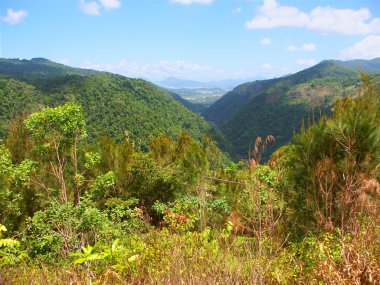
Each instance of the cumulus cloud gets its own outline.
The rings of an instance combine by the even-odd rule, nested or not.
[[[103,7],[107,10],[117,9],[121,7],[121,1],[119,0],[99,0],[99,1]]]
[[[378,57],[380,57],[380,36],[371,35],[366,37],[362,40],[361,41],[356,43],[352,46],[347,49],[341,51],[340,54],[343,59],[372,59]]]
[[[100,8],[101,8],[100,4],[94,1],[92,2],[87,2],[83,0],[82,0],[79,2],[79,6],[82,12],[88,15],[99,16],[100,14]]]
[[[310,22],[307,27],[311,30],[318,32],[322,34],[343,34],[347,35],[356,34],[361,34],[363,35],[371,33],[375,31],[376,22],[380,20],[380,19],[373,19],[370,23],[368,21],[372,16],[369,10],[364,8],[358,10],[344,9],[337,9],[330,7],[316,7],[311,13],[311,18]],[[380,30],[376,31],[380,33]]]
[[[160,80],[170,76],[182,78],[195,78],[216,79],[223,76],[223,71],[213,68],[209,66],[181,60],[171,61],[162,60],[157,63],[152,63],[148,64],[144,63],[140,63],[124,59],[114,64],[103,64],[93,63],[88,61],[81,65],[82,68],[86,68],[107,71],[120,74],[131,77],[137,77],[148,78],[152,80]],[[216,78],[210,78],[210,75],[214,76]]]
[[[284,49],[287,51],[293,52],[300,51],[315,51],[316,49],[316,45],[313,43],[308,43],[299,47],[292,45],[289,46]]]
[[[308,66],[312,66],[316,64],[315,60],[311,59],[299,59],[295,62],[299,65]]]
[[[206,5],[210,4],[215,0],[170,0],[170,2],[177,3],[185,5],[196,4],[202,4]]]
[[[133,61],[127,59],[123,59],[115,63],[96,63],[89,61],[83,63],[79,67],[111,72],[134,78],[146,78],[152,81],[157,81],[162,80],[168,77],[174,77],[201,81],[218,80],[236,78],[253,78],[258,76],[268,78],[278,77],[291,72],[290,68],[282,66],[278,66],[266,63],[247,69],[231,70],[220,69],[212,66],[196,63],[189,61],[179,60],[173,61],[163,60],[153,63],[144,63]]]
[[[290,72],[290,68],[285,66],[281,68],[281,72],[285,74],[289,72]]]
[[[279,27],[301,27],[306,25],[309,21],[309,17],[306,13],[302,12],[296,7],[282,6],[275,0],[265,0],[263,5],[259,9],[259,14],[255,18],[245,24],[248,29],[274,28]]]
[[[63,58],[61,59],[56,61],[56,62],[61,64],[68,65],[70,63],[68,59],[67,58]]]
[[[262,64],[261,67],[264,69],[271,69],[272,67],[272,65],[267,63],[266,64]]]
[[[262,45],[269,46],[267,45],[272,45],[272,42],[270,38],[263,38],[260,40],[260,44]]]
[[[26,11],[22,10],[14,11],[13,9],[9,8],[8,10],[7,8],[7,12],[6,16],[2,17],[1,20],[6,23],[12,25],[14,25],[20,23],[28,14]]]
[[[79,7],[82,12],[88,15],[99,16],[101,13],[101,9],[103,8],[108,11],[120,8],[121,6],[121,0],[102,0],[86,2],[86,0],[80,0],[79,3]]]
[[[329,6],[325,7],[317,7],[310,13],[303,12],[296,7],[286,6],[281,5],[277,0],[264,0],[263,5],[259,9],[258,14],[250,21],[246,22],[246,29],[265,29],[281,27],[302,27],[325,35],[332,34],[357,35],[380,34],[380,18],[373,18],[370,12],[366,7],[358,10],[348,9],[338,9]]]

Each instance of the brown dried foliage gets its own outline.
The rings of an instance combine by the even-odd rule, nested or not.
[[[255,169],[256,165],[260,164],[261,159],[262,155],[266,150],[267,147],[269,143],[274,142],[275,142],[275,138],[273,135],[269,135],[265,138],[264,142],[260,136],[257,137],[254,144],[250,146],[248,154],[249,165],[250,169]]]

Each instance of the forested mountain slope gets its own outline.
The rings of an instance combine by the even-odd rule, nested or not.
[[[24,112],[28,113],[40,110],[45,106],[56,106],[71,101],[79,103],[83,108],[90,140],[107,134],[118,140],[122,140],[127,130],[132,140],[144,148],[148,145],[151,137],[157,135],[167,135],[171,137],[178,136],[183,130],[199,141],[207,133],[212,131],[206,121],[197,114],[190,111],[157,86],[141,79],[131,79],[123,76],[106,73],[71,68],[42,59],[34,59],[30,61],[7,60],[1,59],[0,67],[0,135],[5,136],[8,126],[8,121],[11,116]]]
[[[370,71],[380,71],[379,58],[371,61],[360,60],[344,62],[329,60],[323,61],[317,65],[292,75],[275,79],[251,82],[240,85],[227,94],[205,111],[205,117],[208,121],[217,126],[234,147],[233,153],[237,158],[246,156],[251,142],[258,136],[274,135],[277,141],[268,152],[266,157],[276,148],[289,142],[293,136],[294,130],[299,130],[303,119],[307,122],[313,119],[317,120],[321,113],[329,114],[333,103],[338,98],[355,95],[359,85],[359,70]]]
[[[345,61],[337,61],[337,63],[341,64],[347,67],[358,69],[362,70],[366,72],[379,72],[380,70],[380,58],[374,58],[376,59],[368,60],[364,60],[360,59]]]
[[[98,74],[102,72],[93,70],[77,68],[70,67],[65,65],[54,62],[47,59],[41,58],[34,58],[30,60],[10,59],[0,58],[0,74],[19,79],[30,81],[40,78],[44,79],[58,76],[67,75],[82,75],[82,76]]]

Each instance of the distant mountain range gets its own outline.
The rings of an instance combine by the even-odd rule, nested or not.
[[[174,77],[170,77],[158,82],[155,82],[156,84],[165,88],[177,89],[184,88],[189,88],[193,89],[198,88],[216,88],[231,89],[245,82],[249,81],[260,80],[264,79],[264,77],[260,77],[247,79],[228,79],[216,81],[210,81],[204,82],[182,79]]]
[[[373,73],[380,72],[380,57],[372,60],[357,60],[347,61],[327,60],[295,74],[279,78],[245,83],[238,86],[218,100],[204,112],[205,118],[220,130],[234,148],[232,152],[235,158],[247,156],[249,146],[258,135],[264,137],[270,134],[275,136],[276,142],[268,151],[266,159],[274,149],[291,141],[294,132],[300,128],[302,120],[308,121],[317,120],[321,113],[329,114],[333,103],[338,98],[356,95],[360,83],[358,70]],[[373,75],[375,82],[380,82],[380,75]]]

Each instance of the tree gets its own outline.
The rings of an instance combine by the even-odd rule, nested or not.
[[[300,134],[295,135],[292,145],[283,149],[282,160],[278,167],[287,170],[285,174],[291,183],[286,186],[287,202],[303,215],[296,215],[304,220],[292,224],[298,224],[331,230],[335,227],[340,227],[343,231],[351,228],[359,212],[369,214],[378,206],[374,205],[379,203],[379,193],[380,185],[378,181],[380,176],[379,166],[380,162],[380,101],[378,93],[367,76],[362,74],[362,85],[358,97],[354,99],[347,97],[337,101],[334,107],[332,118],[323,117],[319,122],[306,129],[302,129]],[[309,222],[314,220],[314,224]]]
[[[25,160],[18,164],[13,164],[11,160],[11,155],[8,149],[7,149],[2,145],[0,145],[0,218],[0,222],[12,230],[15,229],[21,225],[21,218],[26,215],[25,207],[26,209],[25,189],[28,185],[30,173],[34,171],[34,162],[30,160]]]
[[[77,150],[79,139],[86,136],[85,124],[82,113],[82,108],[74,103],[70,103],[54,108],[47,108],[37,113],[32,114],[26,121],[27,128],[30,130],[37,144],[36,148],[42,152],[48,150],[52,150],[54,154],[54,158],[50,162],[50,166],[53,174],[58,181],[61,189],[61,202],[68,202],[68,192],[64,174],[65,167],[71,156],[74,173],[75,178],[78,174],[78,169]],[[80,201],[80,193],[79,188],[75,185],[74,199],[78,202]]]
[[[5,147],[11,152],[12,158],[13,163],[21,163],[23,160],[31,158],[31,154],[33,147],[33,140],[30,135],[30,133],[25,125],[25,121],[27,117],[25,113],[20,114],[22,115],[17,115],[11,118],[9,124],[9,131],[6,138],[5,137],[4,143]]]

